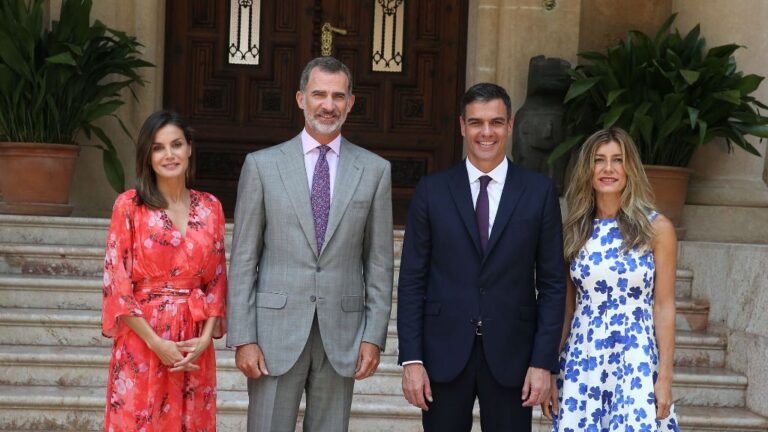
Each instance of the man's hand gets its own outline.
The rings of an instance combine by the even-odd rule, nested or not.
[[[549,400],[545,400],[541,405],[542,413],[545,417],[551,421],[553,420],[553,415],[557,416],[559,412],[558,393],[556,390],[556,382],[557,376],[553,374],[551,378],[551,387],[550,396]]]
[[[246,376],[250,378],[257,379],[264,375],[269,375],[264,356],[258,344],[253,343],[236,347],[236,354],[235,359],[237,368]]]
[[[523,407],[531,407],[542,404],[549,399],[551,383],[551,374],[549,370],[535,367],[529,367],[526,375],[522,392]]]
[[[404,366],[402,384],[403,393],[407,401],[413,405],[427,412],[428,408],[427,402],[432,402],[432,394],[429,380],[425,367],[420,363],[412,363]]]
[[[376,371],[378,367],[380,359],[380,348],[376,345],[372,343],[363,341],[360,345],[359,353],[356,365],[356,372],[353,379],[361,380],[372,376]]]

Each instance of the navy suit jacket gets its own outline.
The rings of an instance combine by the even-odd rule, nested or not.
[[[397,323],[399,339],[399,362],[422,360],[431,381],[448,383],[459,374],[468,361],[475,338],[475,319],[482,318],[484,351],[491,373],[501,385],[521,387],[529,365],[558,372],[558,352],[563,326],[565,294],[565,282],[561,219],[558,198],[554,185],[548,178],[510,163],[486,252],[482,254],[466,166],[463,161],[452,168],[424,177],[420,182],[412,198],[405,233],[399,278]]]

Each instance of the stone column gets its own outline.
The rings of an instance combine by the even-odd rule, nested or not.
[[[696,171],[691,182],[683,222],[689,229],[686,239],[754,243],[768,243],[768,200],[766,144],[751,136],[747,140],[758,149],[762,156],[756,157],[738,148],[729,153],[723,140],[717,139],[698,150],[689,166]],[[698,23],[709,47],[731,43],[743,45],[735,54],[738,69],[746,74],[752,73],[765,76],[768,69],[768,34],[760,30],[768,18],[768,3],[761,0],[732,0],[726,6],[718,0],[673,0],[673,10],[680,13],[675,25],[685,33]],[[764,103],[768,103],[768,85],[764,82],[753,95]]]
[[[99,20],[109,27],[134,35],[144,46],[142,50],[144,59],[154,64],[155,68],[146,68],[139,71],[147,82],[144,87],[136,87],[135,90],[138,101],[133,98],[129,91],[125,92],[124,99],[126,103],[116,113],[123,121],[135,140],[143,120],[154,111],[162,107],[162,95],[165,29],[165,2],[154,0],[101,0],[93,2],[91,20]],[[87,146],[82,146],[78,159],[72,189],[71,202],[74,207],[73,216],[109,216],[116,194],[109,185],[103,172],[101,151]],[[118,123],[112,118],[102,119],[99,123],[117,148],[126,173],[126,188],[133,187],[135,176],[135,144],[122,130]],[[49,0],[50,19],[57,20],[60,14],[61,0]],[[77,139],[80,144],[89,144],[88,139],[82,135]]]
[[[513,114],[523,103],[526,96],[528,68],[530,58],[537,55],[544,55],[548,57],[560,57],[575,65],[579,39],[579,24],[582,0],[556,0],[554,9],[546,11],[543,0],[469,0],[468,48],[466,81],[467,87],[479,82],[494,82],[506,88],[512,100]],[[508,145],[508,151],[511,156],[511,145]]]

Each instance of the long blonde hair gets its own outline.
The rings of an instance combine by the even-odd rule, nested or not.
[[[580,251],[592,234],[593,228],[593,220],[596,215],[595,194],[592,181],[595,164],[595,154],[601,145],[614,142],[620,146],[623,156],[623,165],[627,178],[626,185],[621,195],[620,206],[617,221],[623,240],[623,249],[626,251],[636,246],[643,248],[648,247],[654,234],[653,226],[648,214],[654,210],[653,195],[636,147],[630,135],[621,128],[611,128],[598,131],[589,137],[582,146],[565,196],[568,209],[568,215],[564,224],[564,249],[565,259],[570,262],[577,257]]]

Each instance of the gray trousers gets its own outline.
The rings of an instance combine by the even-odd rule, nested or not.
[[[354,382],[353,378],[343,377],[336,372],[326,357],[316,316],[307,343],[296,363],[286,374],[279,376],[263,376],[258,379],[248,379],[249,404],[248,413],[248,432],[293,432],[296,427],[298,412],[302,394],[306,391],[306,406],[303,423],[303,432],[344,432],[348,430]]]

